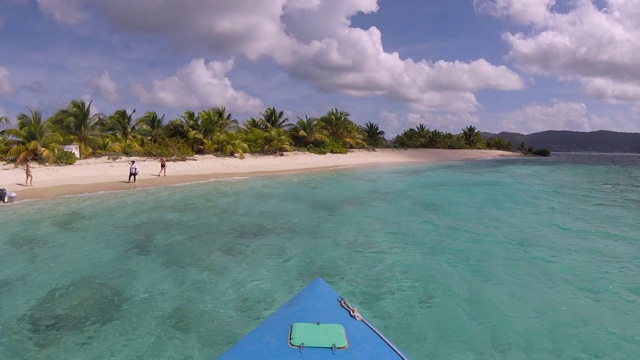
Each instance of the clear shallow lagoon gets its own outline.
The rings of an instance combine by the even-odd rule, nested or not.
[[[524,158],[277,176],[224,181],[14,204],[0,207],[3,226],[0,235],[0,359],[215,359],[312,280],[320,275],[413,359],[637,359],[640,347],[640,155],[555,154],[549,158]]]

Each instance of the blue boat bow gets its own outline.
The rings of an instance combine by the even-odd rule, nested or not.
[[[256,359],[303,359],[307,360],[320,359],[408,359],[403,353],[367,321],[345,300],[329,285],[322,278],[317,278],[257,327],[219,358],[223,360]],[[293,323],[314,324],[338,324],[344,327],[348,344],[344,349],[334,347],[312,347],[304,346],[296,347],[290,344],[291,331]]]

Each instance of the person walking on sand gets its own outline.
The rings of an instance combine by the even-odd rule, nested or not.
[[[128,182],[129,184],[132,176],[134,180],[134,184],[136,182],[136,178],[138,174],[137,164],[136,166],[135,161],[136,160],[132,160],[131,162]]]
[[[160,159],[160,171],[158,175],[159,178],[160,174],[164,172],[164,176],[166,177],[166,160],[165,158],[161,156]]]
[[[33,178],[29,161],[27,161],[25,166],[26,172],[26,178],[25,185],[28,186],[32,186],[32,182]]]

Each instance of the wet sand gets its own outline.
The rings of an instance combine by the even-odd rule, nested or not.
[[[49,198],[90,193],[138,189],[238,177],[250,177],[314,171],[331,171],[354,167],[390,165],[408,163],[427,163],[487,159],[520,156],[516,153],[490,150],[458,150],[424,149],[399,150],[394,149],[379,149],[375,151],[357,150],[351,151],[347,154],[336,154],[318,155],[300,152],[286,153],[282,156],[247,155],[245,159],[207,155],[197,156],[187,161],[167,162],[167,176],[157,176],[161,168],[158,159],[133,157],[109,161],[106,157],[78,160],[75,165],[63,166],[39,165],[32,162],[33,186],[25,186],[25,166],[16,167],[12,164],[4,164],[0,170],[0,187],[16,193],[18,201]],[[140,173],[135,183],[127,183],[130,161],[135,160]]]

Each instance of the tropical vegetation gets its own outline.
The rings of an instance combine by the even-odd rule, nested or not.
[[[535,149],[531,146],[526,145],[525,142],[521,142],[518,148],[518,149],[522,154],[527,155],[534,155],[546,157],[550,156],[551,152],[547,149]]]
[[[74,99],[67,107],[44,119],[39,111],[30,110],[17,116],[15,123],[6,117],[0,117],[0,123],[8,127],[0,131],[0,159],[18,164],[28,161],[55,164],[73,164],[76,157],[63,149],[63,145],[78,145],[81,158],[107,156],[114,158],[125,156],[161,156],[175,160],[184,160],[196,154],[211,154],[244,158],[246,154],[280,154],[293,151],[306,151],[319,154],[334,153],[343,153],[356,148],[373,150],[386,147],[405,148],[482,149],[512,150],[511,144],[502,138],[483,139],[482,134],[473,126],[466,127],[458,134],[431,130],[424,124],[411,128],[388,140],[378,124],[370,121],[361,126],[353,121],[349,113],[333,107],[324,115],[316,118],[305,115],[291,122],[284,112],[273,107],[267,108],[256,118],[250,118],[242,123],[223,107],[215,107],[198,111],[188,109],[171,120],[153,111],[148,111],[136,118],[136,110],[117,109],[112,115],[92,111],[92,103]]]

